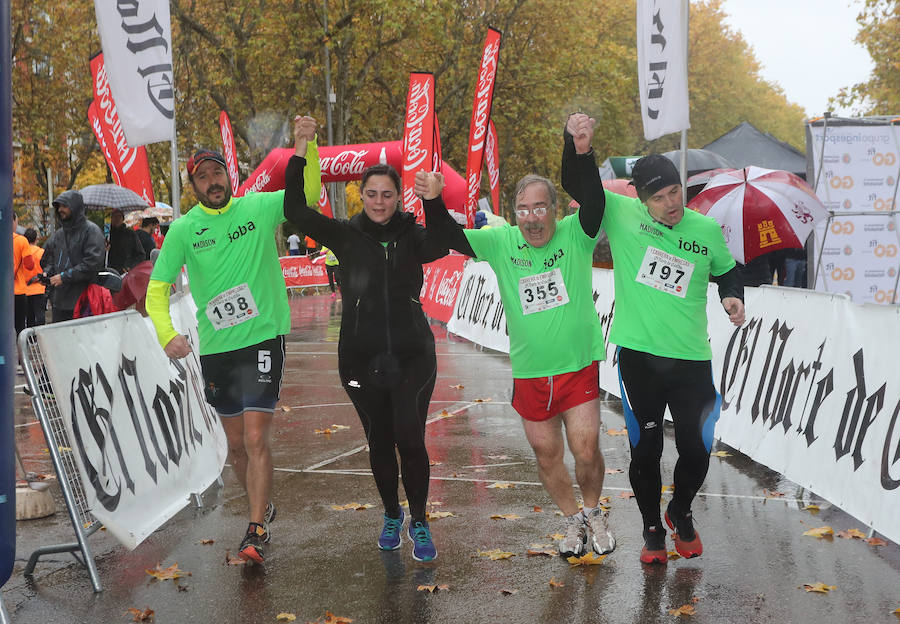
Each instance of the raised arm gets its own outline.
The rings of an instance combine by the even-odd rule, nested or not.
[[[591,143],[594,133],[595,120],[582,113],[575,113],[569,116],[564,132],[564,147],[562,157],[562,169],[561,178],[563,189],[579,203],[579,220],[583,230],[590,237],[596,236],[601,224],[605,208],[605,194],[600,177]]]
[[[425,216],[426,230],[434,244],[440,247],[453,249],[471,257],[475,257],[475,253],[468,241],[461,226],[450,216],[442,199],[441,195],[444,185],[444,179],[442,173],[421,171],[416,174],[415,183],[415,194],[422,198]]]

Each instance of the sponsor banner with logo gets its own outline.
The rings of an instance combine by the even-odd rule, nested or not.
[[[893,127],[886,125],[851,125],[808,125],[808,151],[811,163],[812,184],[817,184],[816,192],[827,208],[834,213],[833,218],[818,225],[815,231],[815,261],[822,260],[816,275],[815,289],[847,294],[857,303],[885,303],[900,302],[894,292],[900,260],[900,220],[893,214],[900,167],[900,143]]]
[[[317,203],[320,213],[330,218],[334,218],[333,211],[327,192],[325,184],[320,186],[320,195]]]
[[[459,287],[463,277],[467,256],[452,251],[450,254],[433,262],[423,265],[423,284],[420,296],[423,310],[428,317],[445,323],[449,322],[452,317]]]
[[[127,548],[132,549],[189,503],[192,494],[202,492],[217,479],[225,463],[227,448],[224,433],[214,409],[205,402],[198,350],[196,310],[189,295],[175,295],[171,307],[174,326],[188,338],[194,349],[185,359],[169,360],[159,346],[151,322],[132,311],[94,317],[87,321],[46,325],[35,331],[71,447],[62,451],[78,469],[89,511]]]
[[[279,258],[283,275],[287,288],[298,288],[322,286],[328,286],[328,280],[324,262],[317,263],[312,261],[308,256],[285,256]]]
[[[403,209],[414,214],[419,224],[424,224],[424,212],[421,199],[414,194],[415,175],[418,171],[432,171],[435,157],[434,130],[435,126],[434,119],[435,115],[434,104],[435,89],[434,76],[430,73],[415,73],[410,73],[406,106],[403,148],[403,162],[401,172]]]
[[[501,32],[489,27],[485,41],[476,83],[468,145],[466,175],[467,188],[465,206],[466,227],[471,228],[474,224],[474,217],[480,192],[481,172],[484,159],[484,151],[491,111],[493,94],[499,58]]]
[[[143,198],[151,206],[155,206],[155,201],[145,147],[129,147],[119,117],[116,104],[111,91],[109,80],[102,52],[91,57],[90,63],[93,85],[93,99],[88,110],[88,118],[106,159],[115,183],[132,190]]]
[[[162,141],[172,141],[175,136],[175,89],[172,63],[169,0],[146,0],[114,3],[107,0],[94,0],[97,23],[112,93],[118,106],[120,119],[128,145],[134,147]]]
[[[492,204],[492,210],[495,215],[501,215],[500,200],[499,173],[499,155],[497,135],[493,120],[489,120],[487,137],[486,142],[485,161],[488,173]]]
[[[240,176],[237,163],[236,147],[231,124],[227,112],[222,110],[219,117],[220,132],[222,139],[224,153],[231,184],[232,194],[238,197],[239,181]]]
[[[507,353],[509,352],[509,342],[504,311],[495,274],[487,262],[470,261],[466,263],[459,286],[453,311],[447,326],[449,331],[488,348]]]
[[[637,33],[639,89],[644,135],[647,140],[653,140],[667,134],[690,128],[689,113],[686,47],[685,37],[687,33],[687,12],[684,5],[688,0],[662,2],[655,0],[637,0]]]

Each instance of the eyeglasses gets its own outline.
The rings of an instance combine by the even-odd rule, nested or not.
[[[538,206],[532,209],[515,209],[515,213],[518,219],[522,219],[526,218],[532,214],[537,217],[542,217],[546,215],[548,210],[546,206]]]

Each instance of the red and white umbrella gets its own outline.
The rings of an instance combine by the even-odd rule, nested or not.
[[[792,173],[750,166],[745,168],[723,172],[711,178],[702,191],[688,203],[688,207],[713,218],[719,223],[729,248],[736,260],[745,264],[759,255],[784,248],[802,248],[816,223],[827,216],[828,212],[806,182]]]

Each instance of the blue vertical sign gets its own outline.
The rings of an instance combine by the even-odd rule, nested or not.
[[[11,59],[10,0],[0,0],[0,98],[0,329],[0,388],[0,587],[8,580],[11,574],[15,558],[15,491],[13,397],[16,361],[15,340],[13,317],[12,213],[12,162]]]

